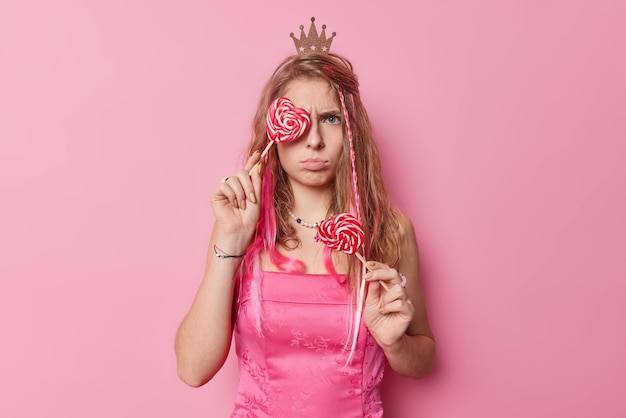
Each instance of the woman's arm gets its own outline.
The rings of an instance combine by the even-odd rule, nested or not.
[[[209,381],[221,368],[228,354],[232,337],[233,300],[236,277],[242,258],[218,258],[215,254],[214,245],[221,254],[239,255],[244,253],[252,238],[259,216],[258,198],[260,197],[261,181],[258,171],[248,175],[248,171],[260,157],[256,152],[248,161],[245,168],[221,184],[212,195],[211,200],[216,222],[210,240],[205,273],[190,309],[178,328],[175,341],[178,376],[188,385],[198,387]]]
[[[222,366],[228,354],[232,337],[232,317],[234,285],[234,276],[242,259],[236,258],[218,259],[214,254],[213,245],[224,245],[219,232],[214,231],[207,256],[207,268],[190,309],[180,325],[176,335],[175,346],[178,374],[181,379],[187,384],[194,387],[200,386],[209,381]]]
[[[429,324],[419,277],[419,253],[413,226],[409,219],[403,216],[401,224],[402,245],[398,270],[389,267],[381,263],[369,262],[373,271],[363,277],[370,281],[366,306],[365,318],[371,333],[382,348],[392,368],[401,375],[418,379],[429,373],[433,365],[435,350],[435,340]],[[383,290],[377,280],[387,281],[394,284],[388,292]],[[399,272],[407,278],[404,289],[398,284],[401,280]]]

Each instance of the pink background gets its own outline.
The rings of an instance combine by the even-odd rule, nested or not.
[[[626,263],[625,259],[626,60],[624,50],[626,6],[620,1],[428,1],[276,2],[271,11],[257,2],[158,1],[2,1],[0,5],[0,331],[0,417],[225,417],[232,406],[237,376],[233,357],[214,380],[199,390],[186,387],[176,377],[172,338],[201,278],[212,217],[207,197],[222,176],[238,168],[262,84],[293,47],[288,34],[315,16],[338,34],[332,49],[351,58],[361,79],[363,95],[381,145],[386,174],[398,205],[413,218],[421,248],[424,286],[439,347],[436,369],[429,378],[416,382],[388,374],[383,386],[388,418],[568,417],[626,417],[625,374]]]

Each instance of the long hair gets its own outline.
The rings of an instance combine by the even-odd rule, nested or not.
[[[334,181],[334,189],[328,215],[353,211],[356,207],[365,233],[365,257],[394,266],[398,264],[400,243],[399,214],[391,205],[387,189],[383,180],[379,153],[373,137],[368,115],[360,97],[358,79],[349,60],[337,54],[327,53],[309,53],[287,57],[277,68],[263,89],[253,124],[253,134],[247,155],[264,149],[268,141],[266,125],[266,114],[271,102],[282,95],[291,80],[321,79],[329,82],[337,99],[348,114],[353,145],[355,174],[352,170],[350,147],[347,138],[346,120],[342,119],[345,140],[343,150]],[[249,274],[259,270],[259,253],[265,249],[274,264],[283,271],[296,272],[302,271],[304,265],[300,261],[286,257],[278,252],[275,245],[279,244],[289,249],[296,248],[299,244],[295,229],[289,219],[289,209],[293,207],[293,195],[287,176],[279,162],[276,147],[271,148],[264,167],[261,202],[261,213],[253,242],[247,252],[242,266]],[[348,275],[350,284],[355,288],[360,275],[355,274],[357,261],[349,266]],[[353,173],[358,179],[358,194],[353,187]],[[327,269],[334,273],[332,261],[326,263]],[[357,203],[355,194],[360,198]]]

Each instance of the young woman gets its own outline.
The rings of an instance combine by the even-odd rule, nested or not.
[[[419,280],[418,249],[412,223],[391,205],[382,177],[379,157],[351,63],[339,55],[327,53],[307,53],[290,57],[280,64],[264,89],[254,122],[254,133],[245,167],[222,181],[210,197],[216,220],[210,242],[205,275],[191,307],[177,332],[176,347],[179,377],[190,386],[202,386],[218,372],[228,354],[234,329],[240,373],[240,384],[232,417],[382,417],[379,387],[386,361],[400,375],[419,378],[431,369],[436,345],[428,321]],[[267,143],[266,116],[270,104],[278,97],[286,97],[310,115],[310,126],[299,139],[274,145],[259,170],[254,167]],[[366,271],[354,255],[329,250],[316,237],[319,222],[338,214],[351,212],[360,217],[365,234]],[[361,311],[359,295],[362,280],[368,282]]]

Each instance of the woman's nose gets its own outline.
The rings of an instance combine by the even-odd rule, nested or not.
[[[319,149],[324,147],[324,141],[322,135],[318,126],[316,123],[312,123],[306,135],[306,144],[308,148]]]

